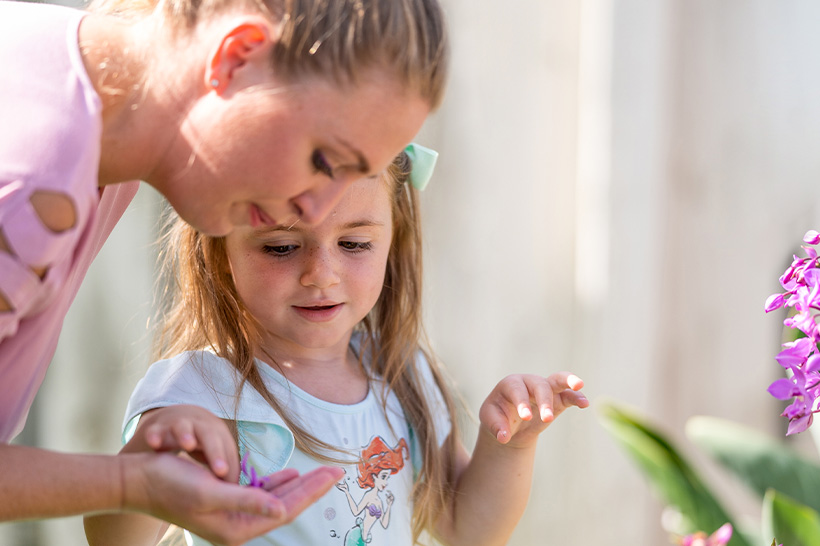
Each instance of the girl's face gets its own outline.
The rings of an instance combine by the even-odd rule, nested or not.
[[[322,221],[354,180],[381,172],[417,133],[430,109],[421,97],[411,95],[390,77],[381,72],[370,72],[355,86],[343,87],[315,77],[290,84],[279,83],[268,78],[261,84],[249,83],[237,92],[208,93],[196,102],[184,120],[175,150],[168,155],[174,159],[165,171],[156,173],[161,185],[153,182],[185,220],[207,235],[222,237],[237,227],[248,226],[255,228],[277,224],[290,224],[299,219],[301,226]]]
[[[381,176],[361,179],[353,183],[327,218],[319,224],[311,226],[301,222],[258,228],[242,225],[226,237],[226,247],[233,277],[239,296],[264,329],[263,348],[275,354],[289,356],[318,356],[328,349],[339,351],[345,356],[353,327],[363,319],[376,303],[382,290],[393,230],[390,189]]]

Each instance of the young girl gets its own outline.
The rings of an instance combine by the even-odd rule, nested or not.
[[[103,0],[88,13],[59,6],[0,1],[0,63],[4,74],[0,94],[0,364],[0,520],[58,516],[100,510],[139,510],[209,528],[242,539],[241,525],[224,526],[225,515],[237,510],[262,514],[284,510],[271,497],[222,483],[166,457],[132,457],[126,466],[122,458],[70,456],[5,444],[19,433],[54,352],[63,319],[89,265],[136,191],[136,180],[144,180],[166,197],[183,219],[210,236],[223,236],[237,227],[321,221],[352,180],[382,171],[418,130],[429,111],[440,103],[446,69],[446,39],[438,0]],[[238,475],[238,459],[231,452],[213,468],[222,479]],[[164,483],[162,488],[140,489],[147,480]],[[333,486],[323,482],[300,490],[309,491]]]
[[[177,221],[165,254],[173,261],[172,300],[159,346],[166,359],[155,363],[134,391],[126,414],[126,451],[191,448],[201,456],[207,444],[235,450],[262,474],[293,467],[303,473],[323,463],[343,466],[347,477],[292,523],[271,532],[254,544],[410,545],[426,529],[446,544],[504,544],[524,509],[528,497],[537,437],[565,407],[589,405],[581,393],[582,380],[566,372],[543,377],[512,375],[499,382],[480,409],[481,432],[471,458],[457,439],[455,408],[436,362],[421,345],[421,240],[416,191],[407,184],[409,161],[403,153],[382,176],[356,181],[329,217],[319,225],[287,224],[239,228],[224,238],[210,238]],[[153,544],[165,529],[158,521],[133,516],[87,518],[87,534],[91,545],[112,543]],[[204,408],[221,416],[230,426],[219,434],[197,429],[198,415]],[[189,423],[183,431],[157,424],[157,416],[172,411]]]

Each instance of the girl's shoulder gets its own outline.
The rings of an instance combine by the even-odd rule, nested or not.
[[[126,410],[124,429],[132,427],[134,418],[151,409],[173,405],[188,404],[203,407],[223,419],[266,423],[283,424],[282,420],[250,385],[243,381],[241,376],[229,361],[207,350],[185,351],[171,358],[158,361],[151,365],[144,377],[139,381],[132,394]]]

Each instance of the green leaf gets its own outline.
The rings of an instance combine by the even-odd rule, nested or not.
[[[762,498],[770,487],[775,489],[804,504],[820,512],[820,466],[801,457],[783,442],[761,433],[753,429],[728,421],[711,417],[693,417],[687,422],[686,433],[691,440],[744,482]]]
[[[777,542],[787,546],[820,546],[820,514],[816,511],[771,488],[764,496],[763,513],[763,520],[764,534],[776,537]]]
[[[685,518],[685,527],[681,532],[690,533],[697,531],[712,532],[728,521],[732,524],[732,519],[697,474],[693,468],[665,436],[635,411],[614,402],[598,402],[599,418],[603,425],[633,459],[648,478],[655,492],[665,504],[675,507]],[[749,542],[739,534],[735,534],[728,546],[750,546]]]

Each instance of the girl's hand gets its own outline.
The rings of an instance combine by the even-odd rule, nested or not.
[[[213,474],[219,478],[232,482],[237,482],[239,478],[239,459],[234,438],[226,422],[204,408],[191,405],[174,405],[147,411],[141,416],[137,429],[131,441],[122,449],[123,453],[149,450],[157,452],[185,452],[195,460],[208,466]]]
[[[583,386],[583,381],[570,372],[562,372],[553,374],[546,378],[535,375],[510,375],[499,382],[482,405],[479,414],[481,428],[495,437],[499,443],[519,447],[527,447],[534,444],[539,434],[545,430],[554,419],[570,406],[584,408],[589,406],[589,400],[579,391]],[[533,420],[534,413],[539,417]]]

